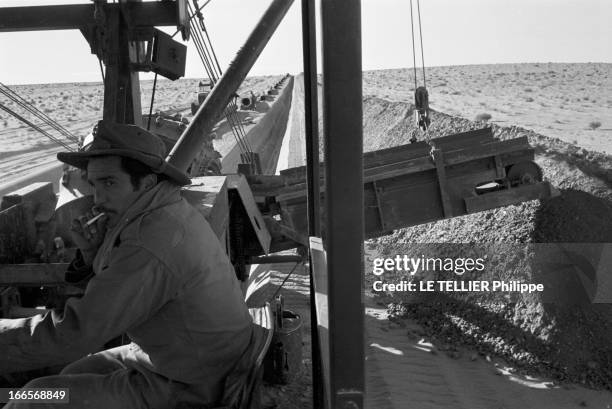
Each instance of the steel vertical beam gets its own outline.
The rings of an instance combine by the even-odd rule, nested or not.
[[[325,151],[325,182],[326,192],[325,205],[326,215],[325,248],[327,252],[328,282],[330,378],[332,408],[363,408],[364,376],[364,320],[363,293],[363,249],[364,227],[363,204],[363,168],[361,28],[361,0],[321,0],[323,86],[323,108]]]
[[[318,120],[318,90],[317,73],[315,0],[302,0],[302,26],[304,103],[306,143],[308,226],[309,236],[320,237],[320,198],[319,175],[319,143]],[[310,282],[311,350],[313,395],[313,408],[324,408],[324,400],[323,377],[316,305],[313,265],[312,257],[309,264]]]
[[[317,62],[316,49],[316,31],[315,8],[314,0],[302,0],[302,24],[303,46],[304,86],[305,121],[306,142],[307,146],[306,153],[307,171],[309,232],[310,236],[320,236],[320,218],[319,157],[318,100]]]
[[[130,44],[128,36],[128,28],[122,17],[120,8],[114,7],[104,7],[107,19],[105,28],[108,36],[109,49],[104,59],[106,70],[104,85],[104,98],[103,119],[112,122],[142,125],[142,112],[140,98],[139,76],[137,72],[132,70],[130,66]]]

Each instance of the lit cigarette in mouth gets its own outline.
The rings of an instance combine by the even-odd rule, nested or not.
[[[88,221],[86,222],[86,226],[90,226],[103,216],[106,214],[104,213],[100,213]]]

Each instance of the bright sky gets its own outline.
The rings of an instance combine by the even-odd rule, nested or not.
[[[612,0],[420,0],[425,62],[426,66],[535,62],[612,62]],[[0,81],[8,84],[101,81],[97,59],[89,53],[89,47],[79,31],[61,31],[0,33]],[[406,67],[412,67],[412,42],[410,32],[410,0],[362,0],[363,70]],[[223,68],[228,65],[271,0],[212,0],[203,10],[208,30]],[[302,72],[300,0],[296,0],[293,6],[249,75],[257,75]],[[204,72],[192,46],[188,57],[186,77],[203,77]],[[59,1],[0,0],[0,7],[42,4],[63,4],[72,2],[68,0]],[[417,38],[417,57],[420,52]]]

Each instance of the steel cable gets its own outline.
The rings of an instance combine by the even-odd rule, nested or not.
[[[203,20],[202,19],[201,25],[201,29],[206,36],[206,37],[207,38],[209,45],[210,43],[212,48],[212,44],[210,38],[203,22]],[[222,72],[220,65],[215,53],[213,51],[213,56],[216,64],[220,73]]]
[[[57,143],[66,149],[70,151],[74,151],[75,150],[64,142],[56,138],[48,133],[44,130],[28,120],[9,108],[4,105],[5,104],[0,103],[0,108],[16,118],[29,126],[33,129],[39,132],[48,138]]]
[[[198,35],[204,47],[205,56],[208,62],[209,66],[213,67],[214,72],[214,68],[213,59],[216,64],[218,71],[218,77],[222,76],[222,71],[215,53],[207,33],[202,19],[200,22],[201,23],[200,27],[202,32],[206,33],[208,40],[208,45],[201,33],[199,31]],[[239,120],[237,113],[238,109],[236,104],[234,100],[229,102],[229,106],[233,109],[229,110],[229,113],[234,117],[234,121],[237,125],[237,130],[244,142],[243,142],[249,152],[252,152],[252,148],[246,137],[246,133],[243,126],[242,121]],[[250,160],[250,155],[247,154],[249,162]]]
[[[197,15],[200,30],[194,29],[191,34],[197,51],[204,68],[209,78],[214,86],[222,74],[222,70],[214,50],[209,36],[204,24],[201,11],[211,0],[206,1],[202,6],[198,7],[197,0],[193,0],[193,8],[190,2],[187,3],[190,23]],[[239,149],[248,162],[252,162],[252,157],[246,153],[253,151],[247,140],[243,125],[236,113],[237,107],[234,101],[230,101],[224,112],[233,134]],[[171,37],[175,37],[180,31],[179,28]],[[201,33],[204,33],[207,41],[205,41]]]
[[[423,82],[425,89],[426,87],[426,77],[425,73],[424,52],[423,44],[422,29],[421,19],[420,6],[420,0],[417,0],[417,7],[419,22],[419,29],[421,48],[422,60],[423,78]]]
[[[216,83],[222,74],[221,68],[211,43],[203,21],[203,17],[200,12],[195,12],[194,15],[198,14],[200,31],[194,29],[193,33],[194,43],[207,73],[212,82]],[[228,103],[228,107],[225,111],[226,118],[230,124],[233,133],[241,152],[248,162],[252,162],[251,155],[247,154],[252,151],[252,149],[246,137],[246,133],[242,123],[238,117],[237,112],[237,106],[233,100]],[[189,12],[194,12],[188,2]],[[206,33],[206,38],[208,42],[204,39],[202,33]],[[193,3],[197,5],[196,0]]]
[[[64,136],[74,142],[78,142],[78,138],[62,126],[47,115],[38,109],[14,91],[4,84],[0,83],[0,91],[14,102],[21,106],[36,116],[46,124],[59,132]]]
[[[102,60],[98,57],[99,64],[102,80],[103,84],[105,84],[105,75],[104,73]]]
[[[416,53],[415,40],[414,26],[413,9],[413,4],[412,0],[410,0],[411,33],[412,41],[413,48],[412,48],[415,89],[418,87],[417,80]],[[422,61],[423,81],[423,85],[426,89],[426,78],[424,58],[424,51],[423,44],[422,29],[420,7],[420,0],[417,0],[417,7],[419,31]]]
[[[215,83],[217,82],[219,77],[215,72],[213,67],[207,57],[205,52],[204,45],[202,44],[200,36],[195,31],[193,34],[194,43],[195,45],[206,72],[210,79]]]
[[[199,56],[206,72],[210,80],[215,84],[218,80],[218,76],[205,53],[201,38],[199,35],[198,31],[194,31],[192,36]],[[230,127],[235,138],[240,151],[245,155],[248,150],[247,146],[240,133],[237,126],[237,120],[232,113],[228,103],[228,107],[224,111],[226,118],[230,124]]]
[[[0,82],[0,93],[8,97],[12,101],[32,114],[42,121],[46,125],[54,129],[65,137],[73,142],[78,143],[78,138],[58,123],[26,100],[6,85]]]
[[[219,78],[213,68],[210,64],[203,49],[203,45],[197,31],[194,31],[192,36],[200,58],[210,80],[215,84]],[[224,113],[229,123],[237,144],[241,153],[246,155],[247,149],[248,149],[237,128],[236,120],[232,114],[230,108],[226,107]]]
[[[147,126],[147,130],[151,130],[150,129],[152,114],[154,103],[156,88],[158,75],[159,74],[155,73],[153,86],[151,98],[149,113],[149,116]]]
[[[277,295],[283,287],[288,279],[299,265],[304,265],[304,261],[300,261],[302,262],[296,262],[292,269],[284,279],[273,295],[269,297],[268,302],[271,302]]]
[[[412,0],[410,0],[410,6],[411,28],[411,33],[413,49],[412,48],[413,58],[414,79],[415,85],[415,90],[417,87],[417,77],[416,60],[414,36],[414,32],[413,11],[413,5]]]

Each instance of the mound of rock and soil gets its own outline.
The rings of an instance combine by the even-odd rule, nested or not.
[[[392,319],[399,320],[407,318],[418,322],[443,350],[456,351],[458,346],[464,346],[484,355],[501,357],[527,374],[545,375],[556,380],[580,383],[596,388],[612,389],[612,349],[608,341],[612,333],[610,304],[592,304],[587,297],[576,303],[577,277],[556,275],[555,266],[544,279],[537,267],[535,252],[526,252],[519,264],[511,257],[495,259],[495,270],[507,280],[527,278],[554,286],[561,296],[550,302],[538,296],[525,296],[503,302],[487,293],[456,293],[380,295],[379,302],[389,303],[388,310]],[[371,253],[390,256],[409,254],[429,243],[428,251],[436,249],[443,253],[440,243],[460,243],[489,246],[489,250],[500,252],[503,245],[528,246],[532,249],[549,248],[542,255],[549,264],[564,256],[560,246],[550,250],[551,243],[610,243],[612,236],[612,157],[586,149],[515,126],[502,127],[492,124],[494,136],[503,140],[527,136],[546,180],[560,190],[560,195],[546,201],[535,201],[394,231],[391,235],[369,241],[367,246]],[[408,143],[411,136],[424,137],[414,127],[413,106],[369,96],[364,98],[364,150],[370,151]],[[432,138],[490,126],[434,111],[428,137]],[[597,262],[601,259],[602,247],[591,244],[578,248],[592,253],[589,260]],[[366,273],[372,271],[371,258],[366,262]],[[560,267],[569,268],[567,262]]]

